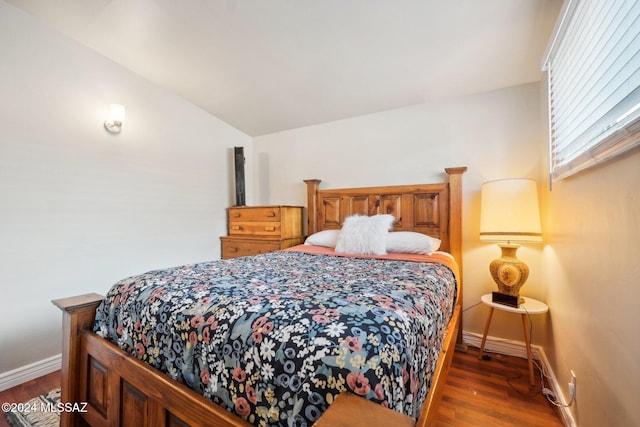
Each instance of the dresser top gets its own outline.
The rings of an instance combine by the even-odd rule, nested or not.
[[[245,206],[232,206],[227,209],[241,209],[262,208],[280,208],[284,207],[297,208],[302,208],[302,206],[282,205],[267,205],[249,206],[243,205]]]

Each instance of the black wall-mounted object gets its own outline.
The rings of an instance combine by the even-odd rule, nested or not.
[[[245,184],[244,165],[245,161],[244,154],[244,147],[234,147],[235,171],[235,186],[236,202],[236,206],[244,206],[246,202],[245,201]]]

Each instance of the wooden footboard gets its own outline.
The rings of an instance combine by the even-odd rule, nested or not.
[[[190,426],[250,427],[248,423],[123,351],[115,345],[99,337],[92,332],[96,309],[103,297],[97,294],[87,294],[80,296],[52,301],[63,311],[63,329],[62,402],[75,404],[79,411],[61,413],[61,426],[147,426],[151,427]],[[458,327],[460,306],[457,305],[446,333],[445,341],[437,363],[431,387],[416,426],[423,427],[433,424],[437,416],[437,408],[446,380],[446,376],[453,355]],[[384,417],[396,418],[398,414],[389,414],[387,409],[361,398],[337,399],[318,421],[317,425],[345,425],[370,427],[367,423],[354,425],[354,420],[368,420],[374,414],[381,423]],[[352,420],[347,424],[334,424],[337,419]]]
[[[66,403],[80,403],[79,382],[79,367],[81,358],[80,335],[83,331],[91,328],[95,320],[96,310],[104,296],[93,293],[79,296],[55,300],[51,302],[63,311],[62,326],[63,333],[61,377],[61,402]],[[81,413],[63,411],[60,415],[60,426],[77,426],[86,425],[81,418]]]
[[[62,402],[77,404],[79,411],[61,413],[61,426],[134,426],[139,427],[194,426],[249,427],[248,423],[179,383],[131,356],[113,344],[99,337],[92,332],[96,309],[103,297],[97,294],[89,294],[80,296],[52,301],[63,311],[63,327]]]

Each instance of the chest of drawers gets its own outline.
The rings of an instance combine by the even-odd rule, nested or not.
[[[298,206],[258,206],[252,207],[244,206],[242,207],[232,207],[227,210],[228,228],[228,236],[221,237],[222,253],[222,258],[227,259],[241,256],[254,255],[287,248],[305,242],[302,233],[302,214],[303,208]]]

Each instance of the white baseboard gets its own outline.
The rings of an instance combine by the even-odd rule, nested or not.
[[[484,351],[523,358],[527,358],[526,346],[524,342],[510,340],[487,336]],[[536,361],[545,374],[547,383],[563,405],[566,405],[567,400],[563,394],[560,386],[542,347],[537,345],[531,345],[532,358]],[[577,425],[569,408],[565,407],[559,407],[560,416],[565,427],[576,427]],[[482,341],[482,335],[463,331],[463,341],[468,345],[479,348]]]
[[[0,391],[3,391],[26,382],[56,371],[61,369],[62,354],[60,354],[25,366],[0,374]]]
[[[485,345],[485,351],[523,358],[527,358],[526,348],[524,342],[510,340],[489,336],[487,338]],[[463,331],[463,340],[469,345],[479,348],[481,345],[482,335]],[[540,360],[539,354],[542,350],[541,346],[532,345],[531,348],[533,359]]]

